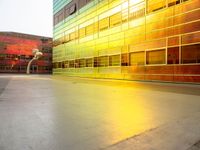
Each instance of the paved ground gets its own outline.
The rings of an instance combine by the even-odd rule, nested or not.
[[[65,78],[57,76],[28,76],[18,75],[14,76],[8,75],[0,75],[0,150],[94,150],[98,149],[111,150],[194,150],[200,149],[200,85],[160,83],[140,82],[105,80],[100,80],[73,78]]]

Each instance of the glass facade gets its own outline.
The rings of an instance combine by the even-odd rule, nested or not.
[[[33,58],[32,50],[35,49],[39,49],[43,54],[43,55],[39,60],[35,61],[33,61],[32,65],[30,68],[31,73],[52,73],[52,38],[43,37],[41,36],[29,35],[20,33],[10,32],[0,32],[0,73],[26,73],[27,66],[29,61]]]
[[[53,50],[53,72],[59,74],[64,74],[72,76],[92,77],[101,78],[115,78],[137,80],[155,80],[185,82],[200,82],[200,14],[200,0],[54,0],[54,27]]]

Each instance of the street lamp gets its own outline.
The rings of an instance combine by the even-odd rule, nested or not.
[[[33,59],[30,60],[27,67],[27,72],[25,73],[30,74],[30,68],[31,64],[34,60],[38,60],[43,54],[41,51],[40,53],[38,49],[33,49],[32,52],[34,56]]]

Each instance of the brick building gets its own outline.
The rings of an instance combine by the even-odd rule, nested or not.
[[[38,60],[33,62],[30,69],[32,74],[33,73],[43,73],[47,74],[52,72],[52,38],[40,36],[31,35],[19,33],[11,32],[0,32],[0,73],[25,73],[28,62],[33,58],[32,49],[36,48],[40,50],[43,54],[43,56]]]

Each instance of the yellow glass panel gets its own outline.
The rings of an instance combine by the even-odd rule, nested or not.
[[[79,36],[80,38],[85,37],[85,28],[81,28],[80,30],[79,28]]]
[[[165,63],[166,53],[165,55],[165,50],[156,50],[152,51],[147,51],[146,54],[146,63],[149,64],[164,64]]]
[[[86,67],[93,67],[93,58],[89,58],[87,59],[86,60]]]
[[[99,30],[101,31],[109,28],[109,18],[105,18],[99,21]]]
[[[92,24],[86,27],[86,35],[88,35],[93,34],[94,29],[94,25]]]
[[[108,56],[101,56],[103,57],[99,57],[98,60],[99,67],[104,67],[108,66]]]
[[[109,66],[120,66],[120,55],[112,55],[114,56],[109,56]]]
[[[130,53],[130,65],[144,65],[145,59],[144,60],[145,56],[145,55],[144,51],[142,52],[136,52]]]
[[[144,1],[145,0],[129,0],[129,5],[134,5]]]
[[[120,12],[116,14],[114,14],[114,15],[110,17],[110,27],[112,27],[120,24],[121,22],[121,12]]]
[[[144,16],[145,14],[145,5],[146,4],[142,3],[141,4],[133,6],[132,5],[129,9],[129,18],[132,19],[133,19]]]
[[[94,25],[94,33],[98,32],[99,28],[99,26],[98,22],[95,22]]]
[[[164,8],[166,5],[166,1],[164,0],[149,0],[148,3],[148,12],[150,12],[158,10]]]

